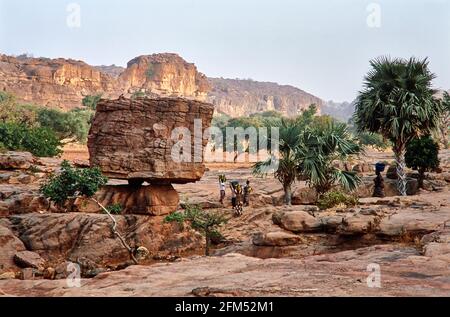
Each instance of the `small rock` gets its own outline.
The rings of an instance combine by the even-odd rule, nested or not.
[[[9,151],[4,153],[0,153],[0,169],[26,169],[30,168],[34,161],[33,155],[31,153],[27,152],[19,152]]]
[[[21,252],[17,252],[14,256],[14,261],[19,267],[26,268],[34,268],[39,270],[43,270],[45,266],[45,260],[40,257],[40,255],[34,252],[28,251],[19,251]]]
[[[294,234],[278,231],[280,232],[258,233],[254,235],[252,241],[254,245],[261,246],[287,246],[299,244],[302,240],[301,237]]]
[[[280,220],[281,226],[285,229],[289,231],[296,232],[315,232],[320,231],[322,224],[319,220],[304,211],[289,211],[291,212],[286,212],[281,216]]]

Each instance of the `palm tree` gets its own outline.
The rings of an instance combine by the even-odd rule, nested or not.
[[[429,133],[437,127],[442,111],[442,107],[434,96],[436,91],[432,89],[432,81],[436,76],[428,70],[428,59],[420,60],[413,58],[408,60],[400,59],[392,59],[388,57],[381,57],[370,62],[372,68],[365,77],[364,88],[359,94],[355,103],[354,121],[359,132],[369,131],[379,133],[392,142],[397,165],[398,183],[398,190],[402,195],[406,195],[405,152],[407,143],[414,138]]]
[[[273,121],[268,125],[279,128],[279,157],[277,170],[271,171],[266,169],[272,164],[272,157],[265,161],[257,162],[253,167],[253,174],[260,176],[266,176],[269,172],[273,172],[276,179],[278,179],[283,186],[284,194],[284,203],[287,205],[291,205],[292,190],[292,185],[301,175],[300,166],[302,162],[296,154],[300,145],[300,140],[299,136],[301,132],[301,127],[295,120],[283,118],[280,120]],[[267,144],[272,144],[271,135],[269,135]]]
[[[299,120],[293,120],[283,119],[279,127],[279,163],[274,175],[282,184],[285,195],[284,200],[285,204],[290,205],[291,203],[292,192],[291,188],[293,183],[300,178],[306,179],[310,186],[315,188],[318,194],[321,195],[331,189],[333,185],[338,184],[347,190],[351,190],[355,189],[360,180],[355,173],[339,170],[333,166],[333,161],[338,160],[345,160],[351,155],[360,154],[361,148],[351,136],[347,129],[346,125],[342,123],[329,122],[312,127],[299,124]],[[257,175],[267,175],[268,172],[264,169],[272,162],[269,160],[255,163],[252,171]]]
[[[333,161],[344,161],[351,156],[359,155],[362,150],[356,139],[352,137],[345,123],[339,123],[333,121],[320,124],[305,130],[301,138],[302,140],[298,155],[302,158],[302,174],[307,180],[311,187],[315,188],[319,196],[329,191],[334,185],[338,184],[348,191],[354,190],[360,182],[360,179],[355,172],[341,170],[333,166]]]
[[[444,92],[442,101],[441,102],[443,113],[439,127],[440,131],[440,134],[441,142],[445,149],[448,149],[449,145],[448,136],[448,132],[450,124],[450,95],[448,92]]]

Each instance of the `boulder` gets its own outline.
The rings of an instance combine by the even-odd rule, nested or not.
[[[302,242],[301,237],[297,235],[285,232],[279,231],[275,231],[277,232],[259,233],[255,234],[252,239],[252,243],[257,246],[285,246],[296,245]]]
[[[56,266],[64,261],[68,261],[80,264],[83,273],[87,272],[100,267],[122,265],[126,265],[130,260],[128,252],[111,230],[112,223],[108,216],[104,214],[69,213],[59,214],[44,214],[32,213],[23,215],[17,215],[9,217],[11,224],[17,235],[23,242],[27,250],[39,253],[50,267],[55,267],[58,275],[65,275],[64,270]],[[132,248],[143,246],[149,250],[151,258],[156,256],[163,257],[170,255],[179,256],[201,249],[203,238],[190,230],[183,230],[175,223],[164,223],[164,216],[124,215],[114,215],[117,222],[117,230],[121,233]]]
[[[316,203],[317,199],[317,193],[315,189],[313,188],[307,187],[303,187],[296,190],[295,190],[292,196],[291,200],[293,205],[314,204]]]
[[[13,260],[14,256],[18,251],[22,251],[26,250],[26,249],[22,241],[14,235],[12,231],[8,228],[6,226],[0,225],[0,272],[9,269],[16,269],[17,267]]]
[[[165,215],[170,213],[176,211],[179,203],[179,195],[171,184],[140,186],[116,185],[108,185],[103,187],[97,192],[95,197],[103,206],[107,207],[113,205],[119,205],[122,209],[120,214],[137,214],[158,216],[159,215]],[[96,203],[89,199],[79,198],[75,203],[76,211],[94,213],[104,212]]]
[[[14,256],[14,261],[19,267],[24,268],[30,268],[39,269],[37,270],[43,271],[45,267],[45,260],[41,258],[41,256],[35,252],[29,251],[18,251]]]
[[[312,216],[308,212],[302,211],[289,211],[284,213],[280,216],[279,221],[281,227],[289,231],[296,232],[316,232],[321,230],[322,224],[320,220]]]
[[[2,169],[6,170],[13,169],[29,169],[34,162],[34,158],[32,154],[28,152],[21,152],[9,151],[4,153],[0,153],[0,170]]]
[[[107,177],[121,179],[139,182],[146,181],[153,184],[168,183],[185,183],[197,181],[201,178],[205,170],[203,159],[203,149],[207,144],[208,138],[203,136],[206,129],[210,127],[214,109],[213,105],[197,101],[178,98],[159,98],[155,99],[143,98],[132,99],[120,98],[116,100],[102,100],[98,103],[95,116],[89,133],[88,144],[91,166],[98,166]],[[177,161],[181,158],[171,154],[175,144],[180,142],[180,135],[174,132],[178,129],[188,129],[191,136],[190,141],[185,137],[187,148],[183,149],[185,155],[190,152],[190,156],[184,161]]]

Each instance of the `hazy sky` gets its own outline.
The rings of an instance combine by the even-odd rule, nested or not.
[[[127,61],[138,55],[162,52],[175,52],[190,62],[194,62],[200,71],[211,77],[246,78],[294,85],[326,100],[331,99],[336,101],[353,100],[360,87],[370,59],[385,54],[401,57],[429,57],[432,71],[439,75],[435,82],[437,88],[450,89],[450,0],[381,0],[375,1],[353,0],[130,0],[0,0],[0,52],[7,54],[31,53],[36,57],[62,57],[80,59],[94,65],[105,64],[126,65]],[[78,4],[80,9],[80,27],[77,27],[76,6],[68,7],[72,3]]]

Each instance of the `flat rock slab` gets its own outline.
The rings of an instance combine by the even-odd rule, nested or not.
[[[145,98],[129,99],[121,98],[117,100],[102,100],[98,103],[95,116],[89,133],[88,144],[91,166],[98,166],[107,177],[132,180],[143,180],[153,183],[185,183],[197,181],[201,178],[205,170],[203,162],[203,149],[207,144],[209,138],[203,138],[205,130],[210,127],[214,109],[213,105],[197,101],[178,98],[161,98],[153,99]],[[176,128],[187,129],[190,135],[187,141],[182,153],[190,158],[180,162],[177,157],[173,158],[172,151],[174,145],[180,141],[180,133],[172,134]],[[197,123],[202,125],[194,125],[197,119]]]
[[[195,257],[177,262],[147,266],[132,266],[122,271],[103,273],[90,280],[81,280],[81,288],[67,288],[66,281],[26,281],[12,280],[0,281],[0,288],[5,294],[21,296],[175,296],[185,296],[202,295],[197,290],[209,288],[208,295],[249,296],[450,296],[450,288],[448,277],[450,273],[448,262],[431,257],[421,256],[415,248],[387,245],[381,245],[320,256],[310,256],[303,259],[258,259],[237,254],[209,257]],[[381,272],[381,287],[369,287],[367,280],[369,276],[368,265],[380,264]]]
[[[30,251],[19,251],[21,252],[17,252],[14,256],[14,261],[19,267],[24,268],[32,268],[40,270],[43,270],[46,264],[44,259],[38,254],[34,252]]]

